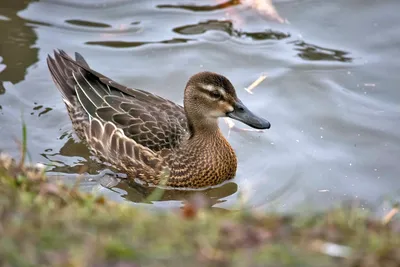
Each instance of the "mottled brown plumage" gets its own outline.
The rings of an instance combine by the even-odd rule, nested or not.
[[[251,113],[239,100],[231,83],[223,76],[209,72],[199,73],[191,77],[186,86],[184,96],[184,107],[146,91],[125,87],[91,69],[81,55],[77,53],[75,60],[68,56],[63,50],[55,52],[54,58],[48,57],[47,62],[52,77],[62,95],[77,136],[88,144],[89,148],[101,159],[111,164],[117,169],[127,173],[130,179],[137,178],[149,184],[176,187],[198,188],[215,185],[234,177],[237,166],[237,160],[233,150],[220,131],[218,125],[218,117],[229,116],[256,128],[269,128],[269,123]]]

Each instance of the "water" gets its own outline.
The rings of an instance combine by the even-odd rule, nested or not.
[[[357,200],[361,206],[385,208],[385,201],[399,200],[400,186],[400,126],[400,94],[399,85],[400,32],[399,1],[348,0],[330,1],[274,1],[279,14],[288,20],[290,24],[279,24],[234,1],[124,1],[80,1],[54,0],[36,2],[7,4],[7,8],[0,7],[0,82],[0,149],[18,157],[19,151],[16,141],[21,138],[22,117],[28,126],[28,145],[31,161],[51,165],[49,174],[70,184],[79,179],[82,190],[97,192],[117,201],[128,201],[151,207],[175,207],[193,193],[182,191],[167,191],[161,201],[149,202],[143,201],[151,190],[144,188],[130,188],[124,183],[116,184],[106,167],[91,158],[87,148],[73,139],[70,122],[60,95],[49,75],[45,58],[53,49],[60,48],[71,54],[76,51],[82,53],[93,68],[123,84],[148,90],[182,104],[182,93],[188,77],[199,71],[208,70],[218,72],[230,78],[244,103],[253,111],[269,120],[273,128],[262,133],[258,132],[230,130],[221,119],[220,126],[237,153],[239,164],[236,178],[226,185],[204,192],[217,207],[233,209],[243,197],[249,207],[293,212],[300,207],[325,208],[342,201]],[[249,94],[244,89],[265,72],[269,77]],[[249,129],[237,122],[236,127]]]

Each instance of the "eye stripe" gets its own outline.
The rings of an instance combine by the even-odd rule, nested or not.
[[[210,93],[210,91],[208,90],[203,89],[205,88],[199,87],[198,89],[205,94],[209,95]]]
[[[213,100],[219,99],[223,99],[222,95],[217,97],[213,96],[212,93],[212,92],[206,90],[200,89],[200,91],[204,93],[207,97]]]
[[[215,86],[211,84],[205,84],[201,83],[200,82],[199,87],[203,92],[205,91],[209,93],[213,92],[214,91],[218,91],[221,95],[222,97],[226,97],[226,93],[224,89],[218,86]]]
[[[211,91],[217,90],[217,89],[214,85],[208,84],[200,84],[201,87],[206,90]]]

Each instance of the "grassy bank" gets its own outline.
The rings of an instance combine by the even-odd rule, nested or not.
[[[20,164],[3,155],[0,160],[0,266],[202,266],[386,266],[400,266],[400,225],[394,217],[387,224],[370,220],[365,212],[357,209],[337,209],[318,215],[291,217],[284,217],[273,214],[254,214],[247,212],[231,212],[223,213],[199,208],[196,201],[188,203],[183,210],[156,213],[125,205],[113,203],[103,198],[80,192],[75,188],[48,182],[42,170]]]

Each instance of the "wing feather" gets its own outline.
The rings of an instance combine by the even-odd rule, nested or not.
[[[72,77],[66,82],[74,87],[79,101],[85,111],[89,114],[91,118],[95,118],[104,123],[110,122],[123,131],[126,137],[130,138],[139,144],[147,147],[155,151],[161,150],[165,148],[172,149],[178,146],[188,135],[188,130],[187,121],[183,107],[154,94],[138,89],[129,88],[119,84],[103,75],[91,69],[84,59],[79,53],[75,61],[62,50],[56,58],[58,71],[55,71],[55,75],[59,75],[58,72],[66,72],[66,75]]]

